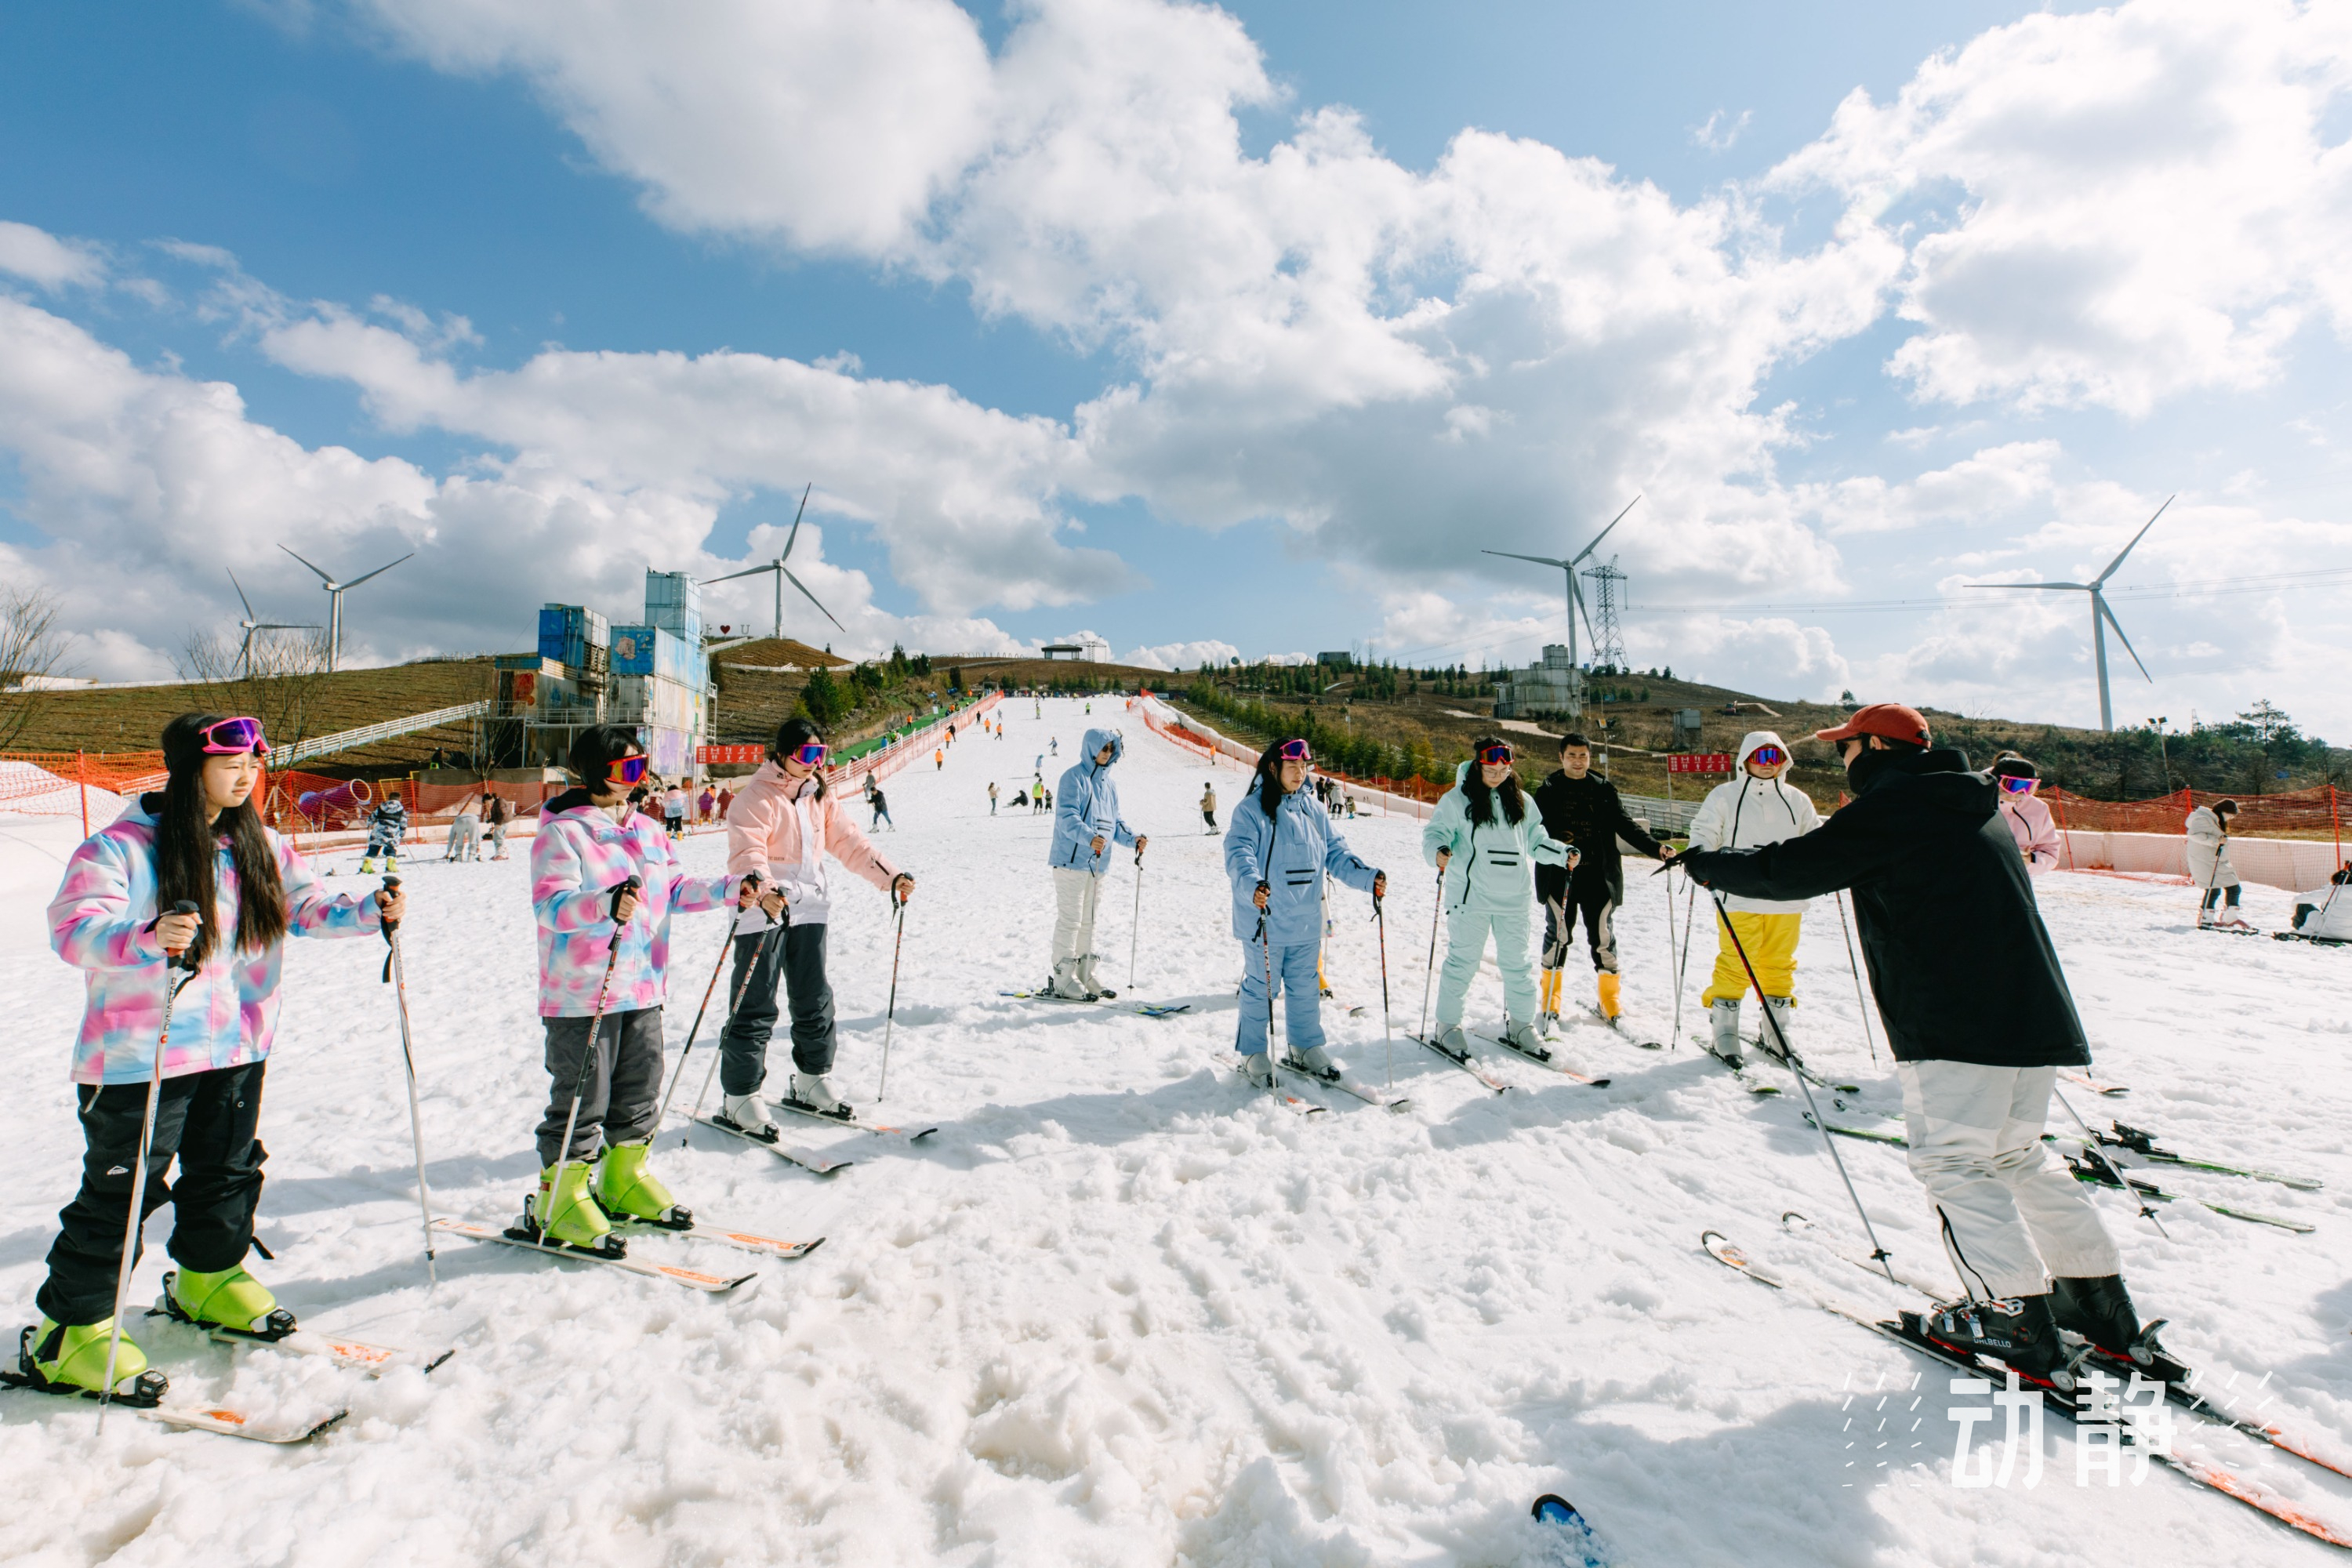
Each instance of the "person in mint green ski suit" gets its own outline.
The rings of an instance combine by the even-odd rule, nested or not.
[[[1254,789],[1234,806],[1224,839],[1224,863],[1232,886],[1233,934],[1243,945],[1244,973],[1236,1046],[1246,1077],[1259,1085],[1270,1085],[1268,971],[1276,994],[1286,989],[1286,1067],[1333,1082],[1341,1070],[1326,1050],[1319,1015],[1320,989],[1317,969],[1323,919],[1321,883],[1326,871],[1348,886],[1370,891],[1376,900],[1385,892],[1385,875],[1354,856],[1313,792],[1303,787],[1312,758],[1307,742],[1293,739],[1276,742],[1259,757]]]
[[[1531,950],[1535,865],[1574,866],[1580,858],[1576,849],[1549,837],[1531,799],[1521,789],[1512,767],[1513,749],[1496,737],[1476,742],[1472,761],[1460,764],[1455,786],[1442,797],[1423,836],[1424,859],[1440,868],[1449,943],[1437,990],[1436,1018],[1440,1043],[1454,1051],[1467,1048],[1461,1028],[1468,990],[1491,933],[1504,984],[1507,1018],[1505,1039],[1519,1049],[1544,1055],[1533,1026],[1538,1005]]]

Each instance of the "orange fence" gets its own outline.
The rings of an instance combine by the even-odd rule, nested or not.
[[[1253,764],[1255,753],[1248,753],[1238,742],[1227,742],[1244,754],[1221,751],[1214,740],[1186,724],[1172,708],[1157,712],[1150,692],[1142,692],[1139,710],[1148,728],[1160,736],[1213,761],[1221,757],[1244,769]],[[1373,794],[1383,810],[1391,809],[1391,800],[1425,805],[1441,798],[1444,788],[1425,779],[1364,778],[1338,772],[1318,763],[1315,772],[1341,784]]]
[[[2233,837],[2327,834],[2340,844],[2342,807],[2339,790],[2326,784],[2314,789],[2266,795],[2231,795],[2185,789],[2147,801],[2109,802],[2089,799],[2052,785],[2037,792],[2051,806],[2062,828],[2089,832],[2126,832],[2184,835],[2188,815],[2199,806],[2210,806],[2225,798],[2236,800],[2239,808],[2229,828]]]

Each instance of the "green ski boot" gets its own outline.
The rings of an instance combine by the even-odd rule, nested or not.
[[[590,1190],[591,1166],[580,1162],[563,1163],[560,1186],[555,1184],[557,1167],[543,1169],[539,1187],[529,1204],[525,1225],[530,1239],[591,1251],[617,1255],[624,1249],[621,1238],[613,1235],[610,1220]]]
[[[163,1306],[170,1316],[204,1328],[222,1330],[239,1336],[267,1341],[280,1339],[295,1331],[294,1314],[278,1306],[273,1294],[239,1264],[225,1270],[209,1272],[184,1269],[166,1273]]]
[[[593,1190],[596,1201],[610,1214],[633,1217],[670,1229],[683,1230],[692,1228],[691,1212],[677,1205],[669,1190],[646,1168],[651,1142],[647,1139],[608,1147],[597,1165]]]
[[[37,1326],[22,1331],[17,1371],[7,1382],[46,1392],[98,1398],[104,1391],[111,1318],[89,1325],[62,1326],[45,1316]],[[151,1370],[142,1350],[125,1333],[116,1351],[114,1399],[126,1404],[151,1407],[160,1402],[168,1384],[163,1374]]]
[[[359,868],[359,874],[373,874],[375,869],[373,857],[363,857]]]

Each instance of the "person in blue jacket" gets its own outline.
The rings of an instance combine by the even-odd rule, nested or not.
[[[1460,765],[1455,787],[1443,795],[1423,835],[1424,858],[1440,871],[1449,943],[1437,990],[1435,1016],[1441,1045],[1458,1054],[1467,1049],[1461,1026],[1469,988],[1492,933],[1497,967],[1503,979],[1507,1015],[1504,1043],[1540,1060],[1549,1057],[1534,1028],[1539,1004],[1530,951],[1536,865],[1575,867],[1580,852],[1549,835],[1533,800],[1521,790],[1513,767],[1514,749],[1497,736],[1475,742],[1473,760]]]
[[[1139,862],[1149,838],[1136,835],[1119,816],[1117,790],[1108,771],[1123,752],[1123,742],[1115,730],[1100,728],[1086,731],[1083,759],[1064,773],[1055,801],[1055,831],[1049,857],[1056,897],[1056,918],[1053,936],[1051,994],[1064,999],[1090,1001],[1116,994],[1101,984],[1095,971],[1097,956],[1092,950],[1100,881],[1109,864],[1110,845],[1133,845]]]
[[[1318,965],[1323,913],[1321,885],[1326,871],[1348,886],[1370,891],[1376,900],[1386,893],[1386,877],[1352,853],[1313,792],[1303,788],[1313,758],[1307,742],[1295,738],[1276,742],[1259,756],[1254,789],[1234,806],[1224,838],[1224,862],[1233,889],[1233,934],[1244,946],[1244,973],[1236,1046],[1247,1079],[1263,1087],[1271,1087],[1269,978],[1276,994],[1287,989],[1286,1068],[1328,1081],[1338,1080],[1341,1071],[1324,1046]]]

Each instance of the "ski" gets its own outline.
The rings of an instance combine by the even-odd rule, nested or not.
[[[2069,1069],[2062,1072],[2062,1076],[2071,1081],[2108,1098],[2125,1095],[2130,1092],[2127,1087],[2103,1083],[2084,1073]]]
[[[1433,1038],[1408,1033],[1404,1037],[1423,1045],[1453,1065],[1468,1073],[1492,1091],[1499,1094],[1504,1092],[1511,1086],[1483,1068],[1466,1050],[1458,1056]]]
[[[788,1110],[830,1125],[846,1127],[878,1136],[899,1138],[910,1142],[930,1136],[939,1130],[936,1125],[911,1130],[824,1112],[811,1105],[785,1097],[774,1101],[774,1109]]]
[[[625,1236],[652,1235],[671,1235],[719,1243],[751,1253],[790,1260],[803,1258],[824,1244],[823,1236],[810,1240],[790,1240],[765,1236],[744,1228],[725,1226],[706,1221],[697,1221],[684,1227],[616,1215],[612,1217],[614,1230]]]
[[[1710,1257],[1763,1284],[1845,1320],[1968,1376],[1985,1377],[1994,1369],[1926,1335],[1916,1313],[1904,1312],[1896,1320],[1883,1320],[1828,1298],[1811,1295],[1759,1266],[1719,1232],[1710,1230],[1702,1234],[1701,1245]],[[2336,1546],[2352,1548],[2352,1533],[2307,1513],[2251,1482],[2204,1460],[2148,1448],[2147,1457],[2210,1489],[2223,1493],[2305,1533]],[[2046,1406],[2072,1422],[2077,1408],[2061,1391],[2045,1381],[2018,1373],[2020,1384],[2037,1390]]]
[[[1270,1096],[1286,1109],[1306,1118],[1326,1114],[1327,1107],[1302,1099],[1282,1089],[1278,1081],[1271,1090],[1251,1080],[1243,1069],[1241,1057],[1229,1054],[1224,1059],[1229,1067],[1241,1080],[1257,1094]]]
[[[2124,1149],[2141,1157],[2181,1168],[2268,1182],[2301,1191],[2316,1192],[2323,1189],[2323,1184],[2315,1179],[2297,1177],[2256,1169],[2243,1168],[2183,1156],[2155,1145],[2152,1133],[2117,1122],[2111,1122],[2113,1134],[2095,1132],[2094,1136],[2104,1146]]]
[[[1622,1016],[1612,1017],[1601,1013],[1595,1005],[1584,1004],[1585,1012],[1591,1020],[1611,1030],[1639,1048],[1646,1050],[1663,1050],[1664,1042],[1644,1039],[1633,1034],[1625,1026]]]
[[[2191,1196],[2188,1200],[2224,1216],[2280,1228],[2303,1236],[2315,1232],[2315,1225]],[[2116,1179],[2089,1162],[2064,1155],[2069,1169],[2078,1181],[2112,1188],[2119,1185]],[[2122,1178],[2136,1194],[2156,1202],[2171,1202],[2185,1195],[2164,1191],[2153,1184],[2131,1177]]]
[[[1191,1011],[1191,1004],[1161,1005],[1142,1004],[1136,1006],[1133,1011],[1142,1016],[1154,1018],[1164,1018],[1182,1014]]]
[[[1561,1064],[1553,1052],[1538,1054],[1522,1050],[1505,1037],[1481,1032],[1473,1037],[1498,1047],[1579,1083],[1596,1088],[1608,1088],[1612,1081],[1608,1077],[1595,1078],[1571,1070]]]
[[[826,1175],[853,1165],[855,1162],[783,1144],[781,1141],[764,1138],[752,1131],[713,1118],[692,1117],[694,1123],[741,1140],[815,1174]]]
[[[2196,930],[2236,936],[2257,936],[2263,934],[2256,928],[2247,923],[2223,924],[2200,922]]]
[[[1883,1260],[1874,1258],[1864,1252],[1820,1234],[1808,1215],[1794,1210],[1783,1212],[1780,1220],[1785,1232],[1824,1247],[1833,1255],[1871,1275],[1874,1279],[1889,1279],[1915,1290],[1933,1301],[1943,1299],[1945,1292],[1941,1287],[1916,1277],[1894,1262],[1891,1255]]]
[[[1703,1053],[1732,1072],[1743,1088],[1752,1094],[1760,1097],[1778,1095],[1780,1091],[1777,1086],[1764,1083],[1751,1076],[1744,1064],[1734,1065],[1714,1049],[1712,1039],[1706,1034],[1694,1034],[1691,1038]]]
[[[347,1416],[348,1409],[338,1408],[319,1420],[276,1426],[229,1407],[166,1405],[162,1401],[169,1384],[158,1373],[142,1374],[131,1394],[117,1393],[110,1403],[159,1424],[280,1446],[301,1443],[326,1431]],[[97,1391],[45,1383],[22,1372],[0,1371],[0,1385],[61,1397],[78,1397],[96,1403],[100,1396]]]
[[[1049,990],[1034,991],[999,990],[998,995],[1015,999],[1037,1000],[1080,1005],[1088,1005],[1115,999],[1117,991],[1107,990],[1090,996],[1079,997],[1062,996]]]
[[[1531,1508],[1531,1517],[1557,1533],[1556,1545],[1575,1555],[1556,1560],[1564,1564],[1572,1563],[1579,1568],[1607,1568],[1607,1560],[1600,1554],[1589,1523],[1570,1502],[1556,1494],[1546,1494],[1537,1499]]]
[[[1286,1059],[1283,1065],[1285,1070],[1312,1084],[1343,1092],[1371,1105],[1382,1107],[1393,1111],[1402,1111],[1410,1106],[1410,1099],[1360,1085],[1343,1077],[1324,1078],[1315,1074],[1295,1059]]]
[[[2284,942],[2300,942],[2326,946],[2344,946],[2352,945],[2352,942],[2347,939],[2322,937],[2292,931],[2271,932],[2274,940]]]
[[[396,1367],[412,1366],[429,1373],[455,1355],[454,1347],[433,1352],[376,1344],[300,1329],[278,1339],[214,1325],[201,1325],[208,1339],[231,1346],[257,1345],[329,1360],[341,1366],[375,1377]]]
[[[646,1261],[621,1255],[610,1255],[530,1238],[485,1223],[442,1217],[433,1220],[434,1230],[467,1238],[512,1247],[541,1254],[588,1261],[712,1293],[727,1293],[760,1278],[756,1273],[730,1278],[674,1266]]]
[[[1875,1142],[1899,1148],[1908,1149],[1907,1139],[1902,1135],[1852,1127],[1833,1122],[1818,1121],[1810,1110],[1801,1113],[1806,1123],[1818,1129],[1823,1128],[1831,1133],[1853,1139]]]
[[[1816,1087],[1829,1089],[1839,1094],[1860,1095],[1860,1085],[1834,1082],[1822,1077],[1801,1061],[1792,1061],[1759,1037],[1753,1043],[1758,1053],[1780,1066],[1801,1077]]]

